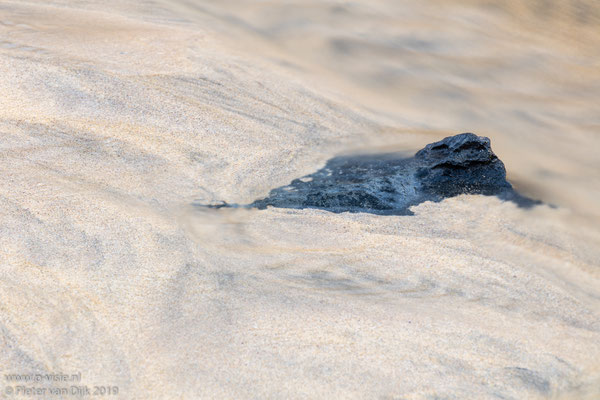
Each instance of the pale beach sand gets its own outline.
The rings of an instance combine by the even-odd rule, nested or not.
[[[118,399],[600,399],[600,48],[600,6],[594,1],[403,1],[386,0],[334,1],[49,0],[0,2],[0,398],[88,398],[81,394],[51,395],[49,391],[78,385],[118,387]],[[250,203],[296,178],[313,173],[338,154],[396,150],[411,155],[426,144],[468,130],[489,137],[515,188],[545,204],[526,209],[490,196],[466,195],[412,207],[415,216],[386,216],[305,209],[200,209],[193,203]],[[60,374],[82,374],[79,382],[9,380],[8,374]],[[38,397],[6,392],[20,385],[48,390]]]

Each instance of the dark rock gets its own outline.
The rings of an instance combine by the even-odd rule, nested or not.
[[[437,201],[462,194],[472,194],[495,195],[505,200],[515,201],[519,206],[527,207],[538,203],[516,193],[506,178],[505,166],[492,151],[489,138],[463,133],[426,146],[411,158],[403,158],[396,154],[386,154],[362,156],[347,156],[333,158],[320,170],[303,178],[292,181],[290,185],[273,189],[267,198],[258,200],[247,206],[262,209],[272,206],[282,208],[316,208],[336,212],[364,212],[393,215],[411,215],[409,207],[425,201]],[[218,208],[231,206],[224,203],[208,207]]]
[[[421,165],[417,171],[421,189],[425,193],[446,197],[450,197],[465,193],[476,194],[495,195],[512,187],[506,180],[506,173],[504,165],[491,149],[490,140],[486,137],[480,137],[470,133],[465,133],[446,138],[439,142],[433,143],[416,153],[415,158]]]

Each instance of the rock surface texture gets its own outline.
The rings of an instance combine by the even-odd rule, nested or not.
[[[329,161],[324,168],[308,176],[294,180],[289,185],[272,190],[267,198],[257,200],[249,206],[264,209],[270,206],[282,208],[317,208],[335,212],[368,212],[378,214],[404,215],[411,214],[409,207],[427,201],[437,201],[462,194],[496,195],[504,199],[510,199],[522,206],[535,203],[517,194],[507,180],[504,164],[493,152],[488,138],[469,133],[462,133],[428,145],[410,158],[404,158],[396,154],[336,157]]]

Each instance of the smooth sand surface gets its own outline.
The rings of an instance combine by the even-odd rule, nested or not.
[[[600,8],[595,1],[534,2],[500,1],[332,1],[80,1],[3,1],[0,11],[0,398],[12,398],[5,389],[18,387],[5,374],[82,374],[77,385],[118,387],[121,399],[306,399],[310,398],[449,399],[596,399],[600,397],[600,39]],[[463,196],[413,207],[414,216],[383,216],[307,210],[199,209],[194,202],[250,203],[275,188],[321,168],[329,158],[345,153],[400,150],[410,154],[427,143],[465,130],[491,137],[493,149],[506,164],[509,180],[525,194],[547,203],[527,210],[494,197]],[[74,383],[43,380],[18,384],[48,389],[69,388]],[[78,398],[84,395],[49,395],[38,398]]]

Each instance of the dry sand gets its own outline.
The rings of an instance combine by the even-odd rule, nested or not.
[[[5,374],[82,374],[78,385],[118,387],[121,399],[274,398],[489,399],[600,398],[600,87],[600,8],[595,1],[532,2],[526,6],[516,1],[337,1],[78,1],[46,1],[3,1],[0,11],[0,398],[12,398],[5,389],[19,386]],[[192,206],[193,201],[246,203],[323,166],[328,159],[341,153],[394,149],[411,152],[433,141],[465,130],[489,136],[512,181],[522,192],[551,204],[524,210],[494,197],[464,196],[414,207],[414,216],[391,217],[310,210],[201,210]],[[74,383],[40,381],[24,384],[47,389],[69,387]],[[76,395],[52,396],[38,398],[80,398]]]

